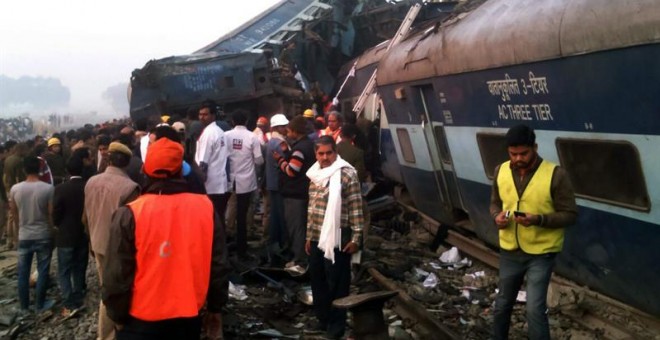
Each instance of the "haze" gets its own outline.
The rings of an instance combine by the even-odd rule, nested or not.
[[[125,0],[103,1],[84,1],[80,0],[60,1],[11,1],[3,0],[0,4],[0,74],[16,79],[23,76],[58,78],[70,91],[69,107],[49,108],[42,111],[56,110],[60,113],[82,114],[95,111],[104,116],[111,115],[124,116],[129,112],[115,112],[102,97],[104,91],[121,83],[128,83],[133,70],[144,66],[147,61],[175,55],[189,54],[217,39],[279,1],[272,0],[230,1],[226,0],[206,1],[195,0],[185,1],[131,1]],[[21,112],[0,112],[4,117]],[[47,112],[30,112],[36,115]],[[29,111],[30,107],[17,109]],[[8,99],[0,98],[0,104]]]

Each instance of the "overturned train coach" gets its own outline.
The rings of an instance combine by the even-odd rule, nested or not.
[[[358,60],[353,89],[343,92],[340,101],[349,108],[373,71],[377,68],[377,92],[380,97],[382,163],[385,175],[404,183],[418,209],[441,222],[469,229],[490,245],[498,246],[497,230],[489,213],[490,192],[495,166],[508,159],[504,137],[508,127],[524,122],[536,130],[539,155],[567,169],[575,189],[579,210],[578,222],[566,230],[564,248],[558,258],[556,270],[559,274],[654,315],[660,315],[660,208],[660,118],[660,1],[604,2],[593,0],[489,0],[470,12],[447,21],[418,28],[392,50],[385,51],[385,45],[372,48]]]
[[[207,99],[212,99],[228,112],[240,107],[249,110],[253,115],[300,110],[307,102],[299,82],[289,68],[279,64],[272,54],[283,48],[284,42],[289,41],[302,31],[305,23],[324,17],[333,7],[316,0],[287,1],[281,0],[257,16],[203,48],[189,55],[176,56],[148,61],[144,67],[133,71],[128,94],[131,118],[135,120],[156,115],[173,114],[184,116],[189,109],[197,106]],[[257,117],[251,117],[253,125]]]

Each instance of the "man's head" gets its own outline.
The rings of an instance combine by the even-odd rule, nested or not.
[[[325,129],[325,119],[321,116],[319,116],[314,119],[314,129],[319,130]]]
[[[217,110],[217,106],[214,102],[209,100],[204,102],[200,107],[198,116],[199,120],[205,127],[216,120]]]
[[[284,114],[279,113],[274,115],[273,115],[270,120],[271,129],[283,135],[286,135],[287,127],[289,123],[289,121]]]
[[[48,150],[52,152],[57,154],[60,153],[61,149],[61,143],[59,139],[54,137],[52,138],[50,138],[47,143]]]
[[[331,111],[333,112],[328,113],[327,120],[327,125],[330,130],[335,131],[341,127],[343,121],[342,117],[340,113],[336,111]]]
[[[129,149],[133,149],[135,145],[135,141],[133,135],[129,134],[119,134],[113,141],[119,142],[123,144],[129,148]]]
[[[78,140],[83,142],[84,143],[89,145],[92,141],[93,136],[91,132],[89,130],[83,129],[79,131],[78,136]]]
[[[125,135],[134,135],[135,132],[133,128],[129,126],[125,126],[121,128],[119,133]]]
[[[157,179],[176,178],[180,178],[182,175],[182,167],[184,150],[180,143],[173,141],[166,137],[167,138],[161,138],[149,146],[149,151],[145,160],[143,171],[148,177]]]
[[[288,123],[287,128],[287,137],[294,140],[300,139],[301,137],[305,135],[306,131],[306,121],[304,117],[300,116],[296,116]]]
[[[268,126],[268,120],[266,117],[262,116],[261,116],[257,119],[256,126],[263,130],[267,128]]]
[[[40,166],[40,162],[38,158],[35,156],[26,156],[23,160],[24,169],[27,176],[28,175],[39,175]]]
[[[179,121],[172,123],[172,129],[174,129],[182,140],[186,139],[185,138],[185,131],[186,127],[184,123],[180,121]]]
[[[164,137],[176,142],[178,143],[182,142],[179,135],[172,127],[168,126],[159,126],[153,130],[151,135],[154,139],[150,146],[158,140]]]
[[[109,146],[111,143],[111,138],[107,135],[99,135],[98,137],[97,135],[98,150],[102,159],[107,159]]]
[[[351,124],[347,123],[342,126],[340,134],[342,142],[343,141],[353,142],[357,135],[359,130],[358,129],[354,124]]]
[[[82,161],[84,166],[90,166],[92,165],[92,161],[91,154],[88,148],[86,147],[82,147],[73,151],[71,158],[78,158]]]
[[[13,140],[8,140],[10,141],[6,141],[4,145],[5,149],[8,154],[12,152],[14,148],[18,143],[17,141]]]
[[[241,109],[236,109],[232,114],[232,121],[234,126],[245,126],[247,121],[247,113],[245,110]]]
[[[319,163],[320,167],[323,168],[327,167],[333,164],[337,160],[336,144],[334,140],[331,136],[321,136],[315,143],[315,151],[316,159]]]
[[[510,128],[506,135],[507,149],[511,163],[515,168],[522,169],[528,168],[533,164],[536,159],[537,146],[533,129],[526,125],[522,124]]]
[[[120,168],[126,167],[130,162],[131,156],[132,158],[132,153],[130,149],[125,145],[121,143],[117,142],[113,142],[109,144],[108,153],[108,161],[109,165]]]
[[[83,159],[79,157],[72,157],[67,161],[66,168],[68,173],[72,176],[81,176],[84,166],[85,165]]]

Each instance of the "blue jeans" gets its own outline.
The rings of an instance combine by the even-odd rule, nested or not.
[[[53,243],[51,239],[44,239],[40,240],[21,240],[18,244],[18,262],[17,266],[18,276],[18,291],[21,309],[29,309],[29,280],[33,256],[36,252],[37,260],[38,281],[37,279],[35,294],[36,298],[36,309],[41,309],[44,305],[48,283],[50,264],[52,256]]]
[[[499,291],[495,302],[494,315],[494,339],[508,339],[511,315],[517,295],[525,277],[527,277],[526,294],[527,292],[526,314],[528,326],[528,336],[530,340],[544,339],[550,339],[546,300],[548,287],[552,271],[555,261],[556,253],[536,255],[527,254],[520,251],[507,251],[503,250],[500,252]]]
[[[85,278],[89,255],[89,247],[87,242],[83,242],[83,244],[76,247],[57,247],[58,259],[58,279],[63,300],[64,306],[69,309],[74,309],[82,306],[84,297],[84,292],[86,288]]]

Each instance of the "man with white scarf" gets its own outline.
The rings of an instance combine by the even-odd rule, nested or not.
[[[332,301],[349,295],[351,275],[351,256],[358,251],[364,224],[360,186],[356,170],[337,154],[335,142],[331,136],[322,136],[315,144],[315,154],[317,162],[306,172],[310,180],[307,231],[305,250],[309,257],[309,265],[315,314],[319,322],[318,330],[326,332],[326,336],[333,339],[342,338],[346,327],[346,310],[331,307]]]

